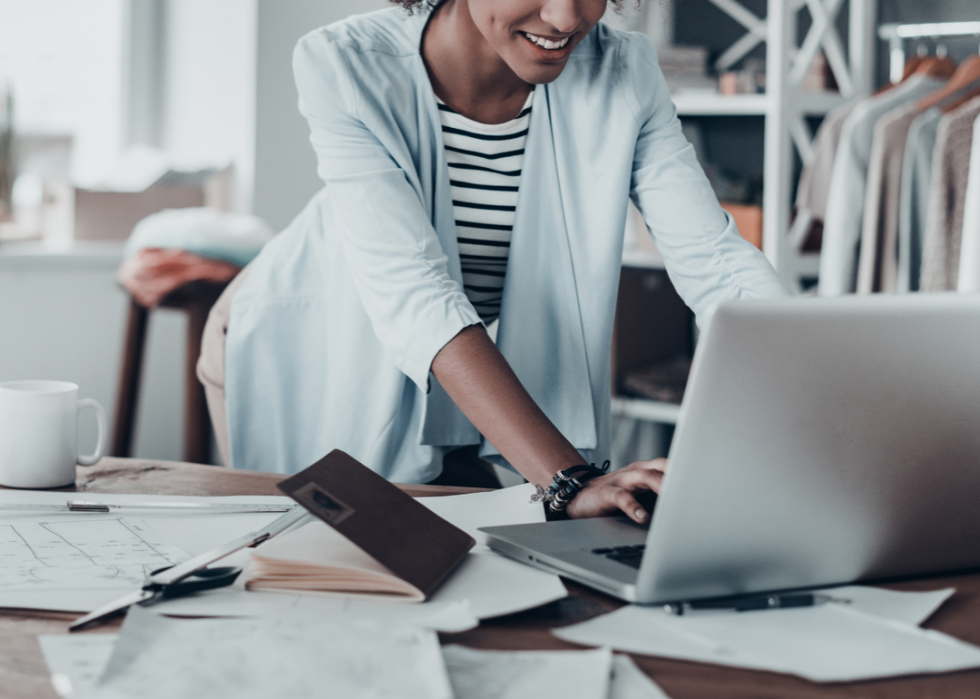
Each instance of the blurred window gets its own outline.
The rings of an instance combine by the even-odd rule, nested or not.
[[[0,0],[0,92],[5,84],[13,87],[15,98],[15,124],[18,132],[26,136],[69,135],[73,137],[72,174],[77,184],[93,184],[113,165],[123,143],[123,102],[125,35],[127,0]]]

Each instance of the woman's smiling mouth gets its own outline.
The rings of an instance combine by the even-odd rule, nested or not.
[[[524,31],[526,32],[519,32],[531,43],[546,50],[559,50],[565,47],[568,43],[571,37],[567,37],[557,40],[552,40]]]

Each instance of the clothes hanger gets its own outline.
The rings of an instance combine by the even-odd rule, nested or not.
[[[967,59],[952,75],[945,86],[922,99],[919,103],[920,109],[925,110],[939,106],[946,112],[950,111],[980,93],[980,54],[975,54]]]
[[[948,75],[949,79],[946,85],[919,101],[918,107],[923,111],[935,107],[940,106],[946,111],[961,103],[963,99],[968,99],[975,95],[977,87],[976,83],[980,80],[980,55],[973,55],[954,71]],[[939,48],[943,48],[943,55],[939,60],[948,61],[944,47],[936,47],[939,54]],[[945,76],[931,74],[935,77],[943,77]],[[950,103],[955,106],[950,108]]]
[[[980,51],[965,60],[951,80],[951,82],[958,79],[962,82],[961,94],[941,106],[945,114],[954,110],[980,94]]]
[[[915,55],[908,59],[906,62],[902,77],[898,84],[906,80],[915,73],[924,60],[924,57],[920,55]]]
[[[919,65],[916,69],[914,74],[927,76],[939,79],[949,79],[956,73],[957,69],[955,62],[948,58],[946,49],[944,45],[938,44],[936,48],[936,56],[925,56]]]
[[[905,66],[902,78],[900,82],[903,82],[916,73],[923,62],[928,56],[928,50],[926,46],[920,43],[917,47],[916,54],[907,60]]]
[[[877,96],[887,92],[903,82],[913,75],[921,64],[927,54],[926,46],[919,44],[916,55],[910,57],[906,60],[902,78],[897,82],[889,82],[875,91],[872,95]]]

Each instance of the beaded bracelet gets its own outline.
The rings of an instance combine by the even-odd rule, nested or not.
[[[571,501],[585,488],[586,483],[608,472],[610,463],[607,459],[601,468],[597,467],[593,464],[581,464],[556,472],[547,491],[541,485],[535,484],[536,491],[531,497],[530,502],[543,502],[545,506],[545,513],[548,520],[567,518],[566,510]]]

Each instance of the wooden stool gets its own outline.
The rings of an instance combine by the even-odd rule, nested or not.
[[[209,463],[211,427],[204,390],[196,376],[196,364],[200,354],[203,331],[210,310],[228,284],[207,281],[194,281],[176,289],[163,299],[158,307],[183,310],[188,316],[185,369],[184,428],[183,461],[204,464]],[[117,395],[111,456],[130,457],[131,453],[146,339],[147,324],[150,310],[131,297],[123,350],[123,359]]]

